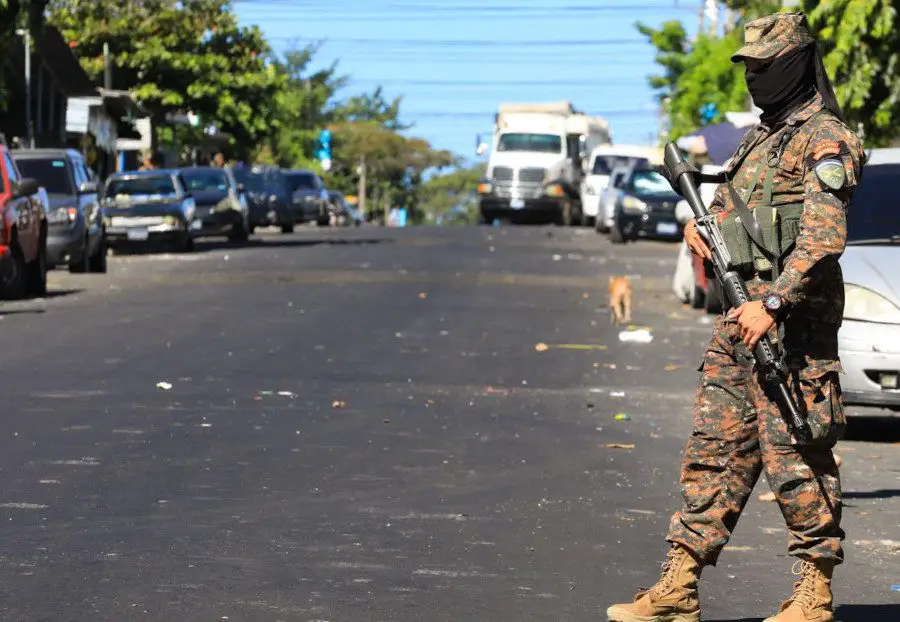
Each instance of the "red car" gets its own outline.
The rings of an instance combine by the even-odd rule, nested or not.
[[[6,298],[20,298],[27,295],[38,296],[44,295],[47,290],[47,269],[46,254],[47,228],[46,207],[39,197],[40,188],[36,180],[23,177],[6,147],[0,144],[0,173],[2,177],[2,187],[0,191],[0,214],[2,218],[0,225],[0,294]]]
[[[715,286],[715,278],[711,266],[707,270],[704,260],[692,254],[691,255],[694,279],[694,288],[690,298],[692,307],[698,309],[706,309],[708,313],[717,314],[722,311],[722,304]]]

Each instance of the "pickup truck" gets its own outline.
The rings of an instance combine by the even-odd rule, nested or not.
[[[0,186],[0,294],[7,298],[20,298],[27,295],[38,296],[44,295],[47,290],[47,206],[39,199],[40,187],[35,179],[23,177],[7,148],[0,144],[0,175],[2,179]]]

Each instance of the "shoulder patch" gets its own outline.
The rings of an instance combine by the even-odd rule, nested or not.
[[[817,143],[811,155],[814,161],[818,161],[827,156],[831,156],[840,154],[842,150],[839,142],[832,140],[825,140]]]
[[[842,161],[838,158],[828,158],[817,163],[814,168],[815,173],[818,178],[824,185],[833,190],[838,190],[843,187],[846,180],[846,172]]]

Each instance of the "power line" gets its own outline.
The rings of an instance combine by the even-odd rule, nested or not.
[[[533,87],[556,86],[575,86],[579,87],[592,86],[600,87],[621,86],[629,86],[634,85],[636,81],[599,81],[575,79],[565,80],[502,80],[491,81],[457,80],[409,79],[380,79],[367,77],[363,78],[351,78],[352,82],[378,83],[379,85],[424,86],[475,87],[500,88],[512,86],[528,86]],[[640,80],[644,80],[644,76],[634,76]]]
[[[411,117],[430,118],[479,118],[490,117],[494,114],[493,112],[437,111],[409,111],[405,110],[400,113]],[[658,111],[652,110],[630,109],[625,109],[621,110],[610,110],[593,113],[589,113],[593,116],[607,117],[624,116],[645,116],[658,115]]]
[[[647,40],[634,38],[626,39],[570,40],[527,40],[513,41],[448,39],[444,40],[432,39],[383,39],[361,38],[324,38],[318,41],[325,43],[348,43],[356,45],[367,45],[434,46],[438,47],[449,46],[474,46],[497,47],[513,46],[536,47],[593,47],[597,46],[647,44]],[[267,37],[268,40],[300,40],[300,37],[278,36]]]

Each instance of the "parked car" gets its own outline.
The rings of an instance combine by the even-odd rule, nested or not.
[[[127,244],[172,244],[178,252],[188,252],[194,249],[194,240],[200,232],[201,224],[194,199],[185,191],[186,185],[179,171],[164,169],[115,173],[107,179],[103,192],[103,202],[107,240],[110,247],[117,247]]]
[[[610,181],[612,173],[615,169],[642,160],[650,160],[652,164],[662,164],[662,156],[660,148],[625,145],[611,145],[607,144],[595,147],[591,152],[587,161],[586,174],[580,186],[580,193],[583,213],[582,218],[583,224],[589,226],[594,225],[599,231],[601,227],[608,227],[607,223],[598,225],[596,221],[598,217],[603,218],[603,213],[600,208],[600,198]]]
[[[47,213],[39,197],[40,187],[36,179],[24,177],[6,147],[0,144],[0,172],[2,176],[2,191],[0,195],[0,271],[0,290],[6,298],[17,298],[27,295],[44,295],[47,290]]]
[[[245,187],[249,206],[250,234],[254,233],[256,227],[280,227],[283,233],[292,233],[295,227],[291,206],[290,195],[287,188],[287,181],[280,168],[269,166],[255,166],[251,167],[240,167],[232,169],[235,179]]]
[[[284,173],[292,200],[292,206],[295,224],[314,221],[321,226],[327,226],[329,222],[328,200],[328,193],[321,178],[312,171],[297,169],[293,170],[285,170]]]
[[[229,168],[201,167],[179,168],[179,180],[183,185],[185,193],[192,198],[196,209],[192,224],[195,237],[215,237],[224,236],[233,242],[242,242],[247,240],[250,231],[249,212],[249,203],[242,184],[237,182]]]
[[[683,199],[673,189],[667,180],[654,168],[645,163],[630,167],[630,171],[620,183],[621,193],[616,196],[612,225],[609,232],[611,242],[620,243],[641,238],[649,238],[679,240],[683,238],[683,226],[675,217],[675,207]]]
[[[598,207],[597,216],[595,219],[595,230],[599,233],[608,233],[612,225],[616,203],[622,192],[622,185],[629,174],[632,166],[636,163],[632,161],[620,166],[613,168],[610,174],[609,180],[600,193],[598,201]]]
[[[33,150],[16,150],[11,153],[22,174],[36,180],[45,189],[49,199],[48,212],[47,261],[48,268],[66,265],[72,273],[105,273],[107,268],[105,237],[102,210],[97,194],[98,186],[93,173],[87,165],[81,153],[72,149],[37,149]]]
[[[900,216],[896,209],[897,198],[900,194],[900,148],[872,150],[848,213],[848,235],[846,248],[840,260],[845,287],[844,315],[839,334],[839,351],[844,374],[841,379],[843,397],[846,404],[884,407],[900,411],[900,272],[896,269],[900,262]]]

